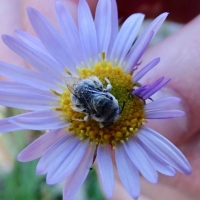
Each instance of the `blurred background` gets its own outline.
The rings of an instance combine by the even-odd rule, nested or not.
[[[0,200],[62,200],[62,183],[52,186],[46,185],[45,176],[39,176],[35,174],[35,170],[38,160],[27,163],[19,163],[16,158],[18,153],[25,147],[43,133],[36,131],[19,131],[14,133],[0,134]],[[140,31],[149,23],[151,18],[154,18],[162,12],[170,12],[168,20],[162,27],[152,42],[154,44],[176,31],[182,26],[200,13],[200,0],[147,0],[117,0],[120,22],[122,22],[131,14],[137,12],[141,12],[146,14],[146,19]],[[84,184],[76,196],[74,200],[105,200],[105,198],[101,191],[95,168],[93,168],[90,172]],[[20,113],[20,111],[15,109],[0,107],[0,119],[10,116],[15,115]],[[139,200],[158,200],[156,199],[152,199],[145,194],[145,188]]]

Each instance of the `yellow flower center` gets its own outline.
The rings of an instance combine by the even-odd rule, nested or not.
[[[120,108],[124,107],[118,119],[110,125],[102,128],[98,122],[90,118],[88,121],[80,121],[76,119],[82,119],[85,117],[85,113],[78,112],[74,111],[71,107],[73,105],[70,98],[70,92],[67,86],[62,94],[58,95],[60,98],[60,108],[57,108],[57,110],[62,111],[62,116],[68,121],[66,122],[71,122],[67,130],[67,131],[72,133],[79,137],[82,140],[89,138],[91,143],[100,144],[110,144],[114,148],[119,143],[123,142],[128,141],[130,137],[136,133],[142,124],[144,121],[145,123],[144,101],[137,96],[133,96],[130,92],[137,83],[133,83],[131,80],[131,75],[126,73],[118,66],[113,66],[105,60],[104,60],[95,64],[93,68],[81,68],[79,71],[79,75],[80,79],[84,79],[91,76],[96,76],[101,81],[105,89],[106,85],[105,78],[109,78],[112,88],[110,92],[118,101]]]

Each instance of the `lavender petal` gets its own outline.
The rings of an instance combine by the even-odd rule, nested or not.
[[[132,81],[137,82],[149,71],[154,67],[160,62],[160,58],[157,58],[155,59],[149,63],[138,72],[132,77]]]
[[[124,22],[118,34],[112,49],[111,54],[111,60],[113,61],[118,58],[119,58],[118,63],[121,66],[124,61],[124,60],[134,41],[136,37],[140,27],[144,18],[144,15],[142,14],[133,14]]]
[[[31,46],[35,49],[41,52],[46,53],[47,53],[46,49],[45,48],[39,39],[33,36],[28,33],[21,30],[15,30],[15,32],[18,37],[19,38],[23,41],[30,46]]]
[[[128,142],[124,143],[124,146],[127,153],[129,157],[134,164],[139,170],[144,177],[150,182],[153,183],[157,183],[158,174],[157,173],[151,162],[148,157],[146,153],[145,152],[134,138],[131,138]]]
[[[146,153],[150,159],[152,164],[157,171],[165,175],[170,176],[175,176],[176,174],[176,172],[173,167],[172,167],[166,162],[154,153],[154,152],[147,148],[146,147],[141,141],[137,139],[137,135],[136,138],[137,141],[140,145],[145,151]]]
[[[151,102],[145,105],[145,110],[148,111],[158,109],[163,109],[168,107],[169,106],[179,103],[181,100],[180,98],[174,97],[165,97],[167,98],[162,98]]]
[[[184,115],[185,113],[183,111],[177,110],[165,110],[163,111],[157,110],[153,111],[150,111],[145,113],[145,118],[148,119],[166,119],[179,117]]]
[[[107,54],[107,57],[110,61],[110,54],[113,47],[113,45],[116,39],[118,32],[119,27],[118,26],[118,14],[117,9],[116,0],[110,0],[111,2],[111,34],[110,41]]]
[[[68,125],[65,121],[60,119],[60,118],[55,111],[50,111],[46,110],[44,111],[40,111],[30,112],[20,115],[13,117],[8,121],[24,129],[44,130],[51,129],[58,129],[66,127]]]
[[[143,127],[139,132],[138,131],[137,137],[143,144],[146,148],[151,150],[152,151],[159,157],[172,166],[178,170],[182,173],[187,175],[191,174],[192,169],[189,163],[185,157],[180,151],[177,147],[174,146],[171,142],[155,131],[151,129],[144,126]]]
[[[166,80],[165,80],[161,82],[154,87],[150,87],[152,88],[150,90],[146,92],[146,94],[142,96],[144,100],[145,99],[148,99],[149,98],[158,91],[170,81],[172,79],[168,79]]]
[[[66,47],[72,52],[76,52],[76,54],[71,54],[72,59],[76,66],[80,65],[81,62],[85,61],[84,53],[79,35],[78,29],[76,24],[75,24],[74,20],[71,15],[69,11],[64,4],[60,1],[56,1],[56,11],[59,27],[61,31],[61,33],[66,42],[68,46]],[[78,48],[78,52],[77,50]]]
[[[143,53],[147,47],[151,40],[155,35],[162,24],[166,18],[168,14],[169,13],[164,13],[160,15],[150,23],[147,27],[139,37],[133,46],[131,50],[127,56],[126,61],[126,70],[127,72],[131,72],[134,67],[137,64],[141,57]]]
[[[112,197],[114,186],[114,174],[113,170],[110,146],[109,145],[105,145],[102,147],[103,146],[98,146],[97,155],[97,160],[99,172],[102,184],[104,191],[105,194],[108,199]]]
[[[35,31],[42,43],[50,54],[63,66],[63,68],[67,67],[70,72],[76,74],[77,74],[77,71],[73,62],[70,56],[70,52],[66,49],[67,45],[64,39],[62,39],[62,38],[51,24],[36,10],[34,8],[28,7],[28,10],[27,8],[29,19]]]
[[[131,161],[124,148],[123,145],[121,145],[117,147],[115,151],[116,151],[115,155],[116,159],[116,164],[119,176],[125,188],[128,193],[133,199],[137,199],[139,197],[140,191],[140,182],[138,169],[136,167]]]
[[[107,53],[108,46],[110,41],[111,33],[111,23],[112,25],[111,18],[111,4],[110,0],[107,1],[103,0],[99,0],[97,4],[97,6],[95,16],[95,23],[97,35],[98,47],[98,53],[105,52]]]
[[[36,173],[39,174],[43,174],[47,173],[49,169],[50,169],[52,164],[55,160],[58,156],[59,158],[60,153],[69,146],[78,144],[78,140],[75,140],[73,136],[71,134],[67,134],[61,137],[61,138],[51,145],[40,159],[37,165],[36,169]]]
[[[34,94],[22,93],[7,91],[0,91],[0,104],[5,106],[22,109],[29,110],[47,110],[52,109],[52,105],[51,107],[50,103],[58,101],[57,100],[56,98],[47,96]]]
[[[90,168],[92,164],[93,157],[95,149],[95,145],[91,146],[88,146],[88,148],[79,165],[78,166],[71,175],[67,178],[63,191],[63,200],[72,200],[74,196],[80,187],[83,183],[87,176],[90,170]]]
[[[51,166],[50,166],[47,174],[46,181],[49,184],[54,184],[59,182],[63,180],[71,174],[74,170],[80,163],[83,157],[84,156],[89,145],[89,141],[79,141],[79,143],[75,146],[72,147],[70,143],[59,155],[54,161]],[[71,142],[74,143],[75,145],[75,142]]]
[[[1,133],[3,133],[15,131],[22,130],[22,128],[15,125],[9,122],[9,118],[4,119],[0,120]]]
[[[52,144],[59,140],[60,138],[66,134],[65,130],[63,129],[55,129],[57,130],[52,130],[44,134],[38,138],[30,144],[18,154],[18,160],[22,162],[28,162],[36,159],[42,156]]]
[[[24,68],[9,64],[4,62],[0,62],[0,74],[4,76],[14,80],[20,83],[22,83],[33,87],[42,90],[49,91],[50,88],[56,90],[58,89],[58,87],[53,80],[47,77],[42,74],[32,71],[34,70],[29,70]]]
[[[79,35],[85,52],[87,59],[88,57],[88,63],[90,58],[94,62],[96,62],[98,58],[98,53],[102,53],[98,51],[97,37],[94,23],[93,18],[91,14],[90,8],[85,0],[81,0],[79,1],[78,10],[78,19]],[[86,64],[88,64],[87,62]]]

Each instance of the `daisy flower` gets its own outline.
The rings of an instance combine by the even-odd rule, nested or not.
[[[63,199],[68,200],[72,199],[86,178],[94,161],[96,160],[100,177],[105,195],[109,198],[113,195],[114,182],[113,163],[115,162],[120,179],[128,193],[133,199],[137,199],[140,193],[139,172],[151,183],[157,183],[158,172],[172,177],[176,174],[175,169],[184,174],[191,174],[191,168],[186,158],[171,142],[158,133],[144,125],[147,119],[164,119],[182,116],[184,112],[177,110],[167,110],[168,106],[179,103],[180,99],[176,97],[163,98],[147,103],[150,97],[170,81],[162,77],[149,85],[142,85],[138,82],[145,74],[159,63],[160,59],[156,58],[135,74],[143,53],[167,16],[167,13],[163,13],[150,23],[141,35],[135,40],[144,17],[144,14],[133,14],[126,20],[119,30],[118,23],[117,9],[115,0],[99,0],[97,6],[94,20],[91,14],[89,7],[85,0],[80,0],[78,7],[78,24],[75,23],[69,11],[61,1],[56,1],[55,6],[60,33],[38,11],[31,7],[27,9],[30,22],[38,38],[20,30],[16,30],[17,38],[7,35],[2,36],[4,43],[33,67],[33,70],[27,69],[0,61],[0,74],[10,79],[10,81],[0,81],[0,105],[27,110],[22,114],[0,120],[1,132],[7,132],[25,129],[38,130],[49,130],[23,150],[18,156],[18,160],[24,162],[30,161],[41,157],[36,169],[37,174],[46,174],[46,182],[52,185],[64,180]]]

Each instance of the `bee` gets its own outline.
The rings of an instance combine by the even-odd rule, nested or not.
[[[70,80],[67,84],[68,88],[71,93],[70,96],[72,104],[71,108],[75,111],[78,112],[85,113],[85,117],[82,119],[74,119],[76,120],[83,121],[87,121],[90,119],[92,119],[100,123],[100,128],[111,125],[114,122],[118,119],[121,111],[119,106],[118,101],[110,92],[112,88],[112,86],[108,78],[104,78],[107,85],[105,89],[102,83],[97,76],[91,76],[84,79],[73,79],[70,84]]]

